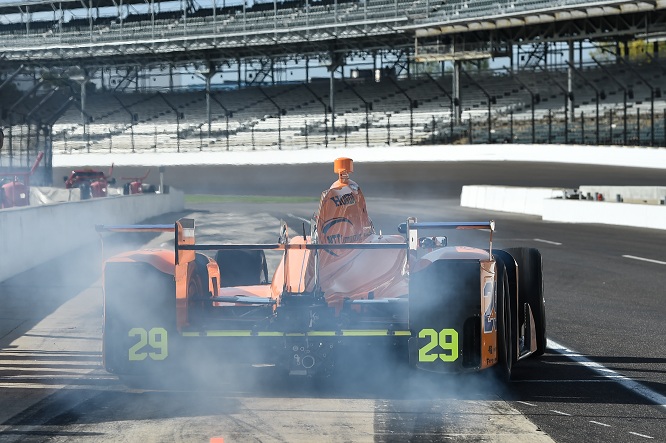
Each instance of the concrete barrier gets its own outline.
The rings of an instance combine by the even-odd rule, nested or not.
[[[472,186],[463,186],[460,206],[500,211],[520,213],[534,215],[542,215],[543,211],[543,203],[545,199],[555,198],[564,196],[564,190],[547,188],[529,188],[477,185]]]
[[[544,201],[542,219],[546,221],[573,223],[594,223],[666,230],[666,206],[604,202],[599,202],[584,200],[561,200],[553,199]]]
[[[49,204],[63,202],[80,201],[80,189],[76,188],[70,189],[51,187],[42,187],[30,186],[30,205],[32,206]]]
[[[540,216],[546,221],[570,223],[594,223],[666,230],[666,205],[619,203],[613,201],[573,200],[564,199],[565,191],[561,189],[537,188],[527,188],[476,185],[472,186],[464,186],[461,195],[461,206],[489,210],[527,214]],[[585,191],[593,193],[614,192],[624,195],[639,196],[657,195],[662,189],[652,187],[650,191],[633,187],[602,187],[588,186]]]
[[[94,228],[98,224],[126,224],[137,223],[154,216],[184,209],[184,193],[173,189],[169,194],[151,194],[95,199],[65,203],[6,209],[0,212],[0,281],[62,255],[81,246],[94,241],[99,237]]]

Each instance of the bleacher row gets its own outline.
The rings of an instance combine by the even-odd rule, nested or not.
[[[487,96],[465,76],[461,76],[461,120],[458,125],[451,118],[451,76],[447,74],[436,78],[431,76],[397,80],[384,79],[380,82],[335,79],[335,122],[323,103],[329,104],[329,81],[245,88],[212,92],[210,134],[205,91],[162,93],[150,92],[118,93],[99,91],[87,95],[84,119],[78,106],[71,106],[52,126],[54,152],[134,151],[157,150],[161,151],[295,149],[318,147],[401,145],[428,143],[485,143],[489,142],[621,144],[666,146],[666,99],[661,93],[666,75],[666,64],[658,59],[653,63],[630,67],[620,63],[610,63],[603,69],[587,67],[581,71],[587,82],[577,73],[574,77],[573,99],[574,107],[564,118],[565,94],[560,85],[566,85],[566,71],[521,71],[513,76],[505,72],[468,72],[492,96],[489,119]],[[5,124],[5,136],[15,151],[34,149],[36,132],[15,118]],[[51,115],[66,100],[76,104],[71,97],[61,95],[42,106],[45,116]],[[25,113],[41,102],[42,98],[37,96],[20,104]],[[601,96],[597,121],[597,90]],[[626,92],[627,98],[626,115],[624,105]]]
[[[536,143],[603,143],[665,146],[666,97],[661,97],[661,89],[666,86],[666,63],[656,62],[636,67],[647,82],[643,82],[625,64],[609,64],[605,70],[589,67],[580,71],[606,98],[600,100],[597,136],[596,93],[577,73],[574,77],[573,111],[564,116],[565,94],[555,83],[566,85],[565,70],[549,72],[523,71],[517,73],[520,83],[512,75],[487,72],[469,72],[494,98],[490,107],[490,129],[488,125],[488,98],[465,76],[461,76],[461,96],[462,116],[458,125],[451,121],[451,75],[434,78],[427,76],[394,82],[385,79],[381,82],[335,79],[335,131],[331,116],[321,103],[329,103],[329,81],[270,86],[245,88],[212,92],[210,130],[209,134],[205,91],[176,92],[167,94],[96,92],[87,96],[86,112],[93,121],[84,125],[80,111],[73,106],[53,125],[53,150],[59,152],[116,151],[158,151],[297,149],[308,147],[402,145],[442,142],[532,142],[532,127]],[[625,133],[624,92],[628,95]],[[538,97],[533,110],[530,91]],[[228,116],[222,107],[232,112]],[[651,100],[654,96],[654,114]]]

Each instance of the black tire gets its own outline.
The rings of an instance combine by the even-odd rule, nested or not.
[[[206,265],[208,261],[206,257],[198,254],[195,257],[194,266],[190,266],[188,270],[188,298],[197,298],[199,299],[204,297],[208,291],[207,283],[208,281],[207,277],[208,275]]]
[[[537,350],[531,355],[537,357],[543,355],[546,349],[547,344],[546,325],[546,313],[544,293],[542,262],[542,257],[539,251],[534,248],[513,248],[505,250],[512,255],[518,266],[519,304],[522,307],[524,303],[528,303],[531,307],[535,323]],[[524,316],[524,312],[520,312],[520,316]]]
[[[130,183],[125,183],[123,186],[123,195],[129,195],[130,193]]]
[[[512,373],[513,363],[513,342],[511,336],[511,320],[509,284],[504,265],[500,261],[497,264],[497,293],[496,304],[497,338],[498,361],[496,370],[500,378],[505,381],[510,381]]]
[[[145,193],[156,193],[157,189],[155,185],[149,184],[142,184],[142,192]]]
[[[517,270],[517,266],[512,256],[503,250],[494,250],[494,257],[498,264],[503,264],[505,273],[508,281],[508,292],[505,291],[508,302],[510,317],[511,321],[510,325],[512,350],[516,351],[518,348],[519,338],[518,340],[519,328],[519,303],[517,295],[518,291],[518,287],[516,274]],[[512,364],[515,365],[517,361],[517,352],[512,353]]]
[[[189,277],[188,278],[188,317],[191,323],[196,323],[205,320],[207,311],[212,307],[209,299],[210,295],[208,285],[209,277],[207,267],[209,259],[206,255],[196,253],[194,265],[188,268]]]
[[[91,198],[92,196],[90,183],[86,182],[84,182],[79,185],[80,195],[80,200],[86,200]]]
[[[189,342],[182,342],[177,331],[176,290],[173,275],[165,274],[145,263],[109,263],[105,271],[105,311],[104,332],[105,366],[108,371],[118,375],[126,386],[143,389],[182,389],[192,378],[189,374],[193,366],[187,359]],[[147,332],[156,328],[165,329],[164,341],[168,337],[168,357],[164,360],[155,360],[150,356],[138,362],[128,361],[128,350],[137,345],[135,334],[128,338],[128,332],[134,328],[140,328]],[[191,309],[193,300],[202,303],[207,300],[208,288],[207,257],[197,254],[194,262],[188,266],[187,286],[188,298],[188,322],[193,323],[200,319],[201,310]],[[147,349],[141,348],[136,352],[151,352],[149,344]]]
[[[263,250],[219,250],[216,255],[215,259],[218,264],[220,271],[221,287],[256,285],[267,282],[267,265],[264,252]]]
[[[179,336],[177,332],[176,289],[173,275],[161,272],[147,263],[111,262],[106,265],[104,273],[104,287],[105,285],[103,336],[104,364],[107,371],[119,375],[124,375],[158,377],[170,371],[178,361]],[[144,354],[151,351],[142,347],[135,348],[136,344],[140,343],[141,331],[136,331],[139,335],[130,332],[138,328],[142,330],[144,335],[155,328],[165,331],[167,348],[163,350],[168,354],[164,359],[147,356],[140,358],[132,358],[132,348]]]

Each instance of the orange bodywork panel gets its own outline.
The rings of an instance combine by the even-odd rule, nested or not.
[[[271,294],[275,297],[282,293],[283,288],[288,292],[297,293],[306,291],[305,280],[306,271],[311,261],[311,251],[304,249],[288,249],[283,259],[279,264],[274,274],[271,285]],[[290,240],[289,245],[304,245],[310,242],[310,236],[305,239],[299,236]]]
[[[495,365],[498,361],[497,326],[497,295],[496,268],[496,262],[489,260],[485,260],[480,262],[481,267],[480,280],[482,290],[480,303],[484,318],[481,324],[481,362],[480,366],[482,369]],[[489,323],[493,326],[490,330],[485,329],[485,325]]]
[[[165,274],[175,275],[175,253],[173,250],[157,249],[147,249],[145,250],[132,251],[121,253],[107,260],[107,262],[140,262],[149,264]]]

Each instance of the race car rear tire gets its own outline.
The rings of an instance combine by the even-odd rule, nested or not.
[[[179,361],[176,356],[178,337],[176,322],[176,290],[173,275],[161,271],[146,263],[132,262],[112,262],[106,264],[104,280],[104,323],[103,346],[105,370],[118,375],[149,376],[160,376],[171,368],[173,362]]]
[[[187,288],[188,310],[188,322],[195,323],[204,320],[207,310],[212,307],[209,298],[210,294],[208,288],[208,282],[209,276],[207,266],[209,262],[209,258],[203,254],[197,253],[193,265],[188,268],[188,284]]]
[[[220,273],[221,287],[241,286],[262,284],[267,282],[267,264],[264,252],[263,250],[219,250],[216,255],[215,259],[219,267]]]
[[[496,370],[500,378],[506,381],[511,379],[513,364],[513,343],[511,331],[511,321],[509,284],[504,265],[498,262],[497,267],[497,310],[496,314],[497,322],[497,338],[498,360]]]
[[[547,347],[545,302],[544,293],[542,262],[542,257],[538,249],[532,248],[513,248],[505,250],[512,255],[518,266],[519,304],[521,306],[525,303],[530,304],[534,318],[536,334],[537,350],[531,355],[537,357],[543,355]]]
[[[91,198],[92,196],[90,183],[84,182],[79,185],[80,195],[80,200],[86,200]]]
[[[110,262],[105,267],[104,325],[103,344],[105,369],[119,376],[128,386],[148,388],[160,386],[179,386],[180,380],[186,379],[192,367],[187,365],[189,346],[185,346],[177,328],[176,288],[173,274],[164,273],[147,263],[135,262]],[[188,268],[187,284],[188,320],[190,324],[201,318],[200,311],[193,307],[194,303],[204,303],[207,298],[207,257],[197,254],[195,261]]]

